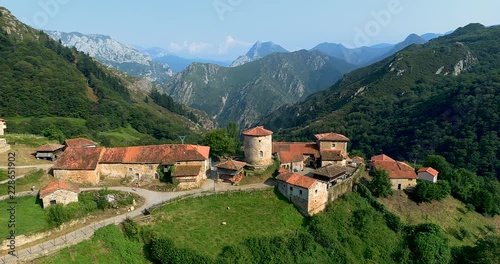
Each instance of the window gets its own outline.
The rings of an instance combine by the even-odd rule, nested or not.
[[[133,168],[128,168],[128,171],[131,172],[133,171]]]
[[[55,205],[56,204],[56,200],[50,200],[50,205]]]
[[[263,158],[264,155],[262,150],[261,152],[260,150],[259,154],[260,158]]]
[[[293,191],[293,187],[290,187],[290,191]]]
[[[153,165],[149,165],[149,169],[153,170],[151,169],[153,169]]]
[[[335,149],[336,145],[335,143],[332,143],[332,149]]]
[[[301,190],[299,190],[299,194],[302,195],[303,193],[303,191]]]
[[[315,191],[316,195],[318,192],[317,188]]]
[[[261,140],[259,140],[259,143],[263,141]]]

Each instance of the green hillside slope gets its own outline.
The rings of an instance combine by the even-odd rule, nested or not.
[[[500,176],[500,142],[498,133],[500,126],[500,26],[487,28],[478,24],[471,24],[448,35],[431,41],[423,45],[412,46],[380,62],[348,74],[328,90],[314,94],[301,103],[284,107],[268,116],[261,123],[278,132],[277,138],[296,139],[309,139],[315,132],[335,131],[345,134],[352,139],[352,149],[360,150],[369,156],[383,152],[395,158],[415,162],[423,161],[427,155],[436,153],[445,156],[450,163],[476,172],[481,175]]]
[[[129,90],[130,82],[117,75],[88,56],[73,49],[66,48],[54,41],[42,32],[37,31],[21,23],[6,9],[0,7],[0,91],[0,117],[13,120],[8,127],[8,132],[43,134],[62,140],[66,137],[85,136],[95,139],[106,145],[120,142],[114,137],[108,137],[107,133],[127,128],[134,135],[134,139],[126,143],[133,144],[178,141],[178,135],[188,135],[188,141],[196,142],[203,129],[188,118],[197,121],[193,113],[180,105],[160,106],[154,103],[159,98],[147,98],[149,93],[136,90]]]

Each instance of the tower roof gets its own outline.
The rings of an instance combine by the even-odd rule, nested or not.
[[[269,130],[267,130],[262,126],[257,126],[257,127],[244,131],[242,134],[246,136],[268,136],[273,134],[273,132]]]

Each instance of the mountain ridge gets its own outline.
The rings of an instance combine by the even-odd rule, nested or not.
[[[240,66],[246,63],[260,59],[266,57],[266,56],[276,52],[286,53],[290,52],[279,45],[274,43],[271,41],[265,42],[257,41],[250,49],[246,54],[237,58],[229,67],[235,67]]]

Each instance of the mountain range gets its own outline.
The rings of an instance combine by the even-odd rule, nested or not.
[[[183,72],[175,75],[166,85],[166,90],[175,100],[192,107],[206,112],[218,122],[220,126],[232,121],[236,122],[243,128],[255,122],[264,115],[268,114],[285,104],[290,104],[305,99],[308,95],[326,88],[341,78],[343,74],[353,70],[355,66],[317,51],[302,50],[297,52],[285,53],[273,53],[261,59],[255,60],[236,67],[222,67],[218,65],[195,63],[191,65]]]
[[[132,47],[117,41],[109,36],[96,34],[92,34],[86,35],[81,33],[75,32],[68,33],[56,31],[44,31],[51,37],[67,47],[74,47],[79,51],[83,52],[96,59],[104,64],[137,77],[146,78],[158,84],[162,84],[168,81],[173,74],[172,70],[168,64],[154,61],[151,57],[140,52]]]

